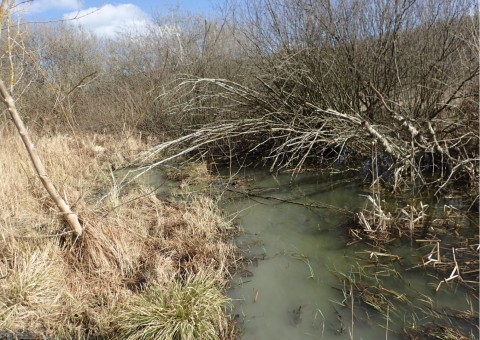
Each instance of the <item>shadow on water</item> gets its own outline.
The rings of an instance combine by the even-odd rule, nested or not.
[[[277,199],[262,199],[262,195],[250,196],[231,194],[223,200],[223,208],[232,213],[238,213],[237,221],[242,232],[238,244],[248,264],[235,278],[233,286],[229,293],[234,302],[234,316],[242,334],[241,339],[305,339],[309,338],[362,339],[403,339],[403,328],[435,321],[435,314],[441,311],[464,311],[473,308],[466,292],[460,287],[435,293],[436,280],[422,270],[405,272],[404,268],[418,262],[422,254],[408,242],[394,242],[391,246],[399,257],[383,260],[384,265],[372,270],[366,244],[359,243],[347,248],[346,225],[353,217],[347,212],[357,210],[364,204],[365,198],[357,181],[331,181],[312,174],[300,174],[293,182],[290,175],[274,176],[257,171],[248,174],[253,180],[255,192],[268,192],[268,196]],[[374,309],[387,303],[379,300],[389,292],[400,304],[388,306],[388,317]],[[366,282],[372,288],[363,288],[362,299],[349,291],[359,281]],[[322,208],[315,208],[310,205],[322,202]],[[311,206],[289,203],[288,201],[302,202]]]

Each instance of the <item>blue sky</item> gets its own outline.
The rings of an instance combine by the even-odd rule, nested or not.
[[[78,18],[70,21],[73,24],[79,24],[91,30],[100,36],[110,37],[114,37],[117,32],[124,29],[134,29],[141,30],[151,23],[152,15],[156,14],[161,15],[170,13],[171,10],[176,9],[189,12],[210,15],[214,12],[214,5],[215,0],[143,0],[137,1],[133,0],[117,1],[93,0],[34,0],[22,8],[22,12],[25,12],[25,21],[42,21],[60,19],[69,19]]]

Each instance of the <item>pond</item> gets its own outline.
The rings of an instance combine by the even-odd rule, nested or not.
[[[355,211],[359,211],[365,204],[368,193],[360,179],[323,177],[313,173],[303,173],[293,178],[290,174],[274,176],[263,170],[248,170],[236,175],[236,179],[227,184],[216,185],[217,189],[225,189],[220,204],[227,214],[234,216],[240,232],[236,241],[245,261],[245,266],[233,279],[232,286],[228,293],[233,302],[232,318],[240,330],[240,340],[279,339],[406,339],[404,329],[410,329],[409,334],[417,334],[416,338],[435,337],[436,332],[440,332],[439,336],[447,336],[452,330],[458,330],[468,338],[478,338],[478,290],[473,293],[454,281],[439,287],[440,278],[423,268],[422,261],[432,248],[431,243],[421,244],[409,238],[398,239],[380,248],[374,248],[365,241],[346,245],[353,240],[347,233]],[[162,170],[155,169],[142,176],[141,182],[157,188],[157,196],[163,200],[179,184],[169,181]],[[478,219],[466,223],[465,232],[478,235]],[[446,200],[431,203],[438,211],[442,210]],[[449,200],[450,206],[460,203]],[[444,239],[451,238],[448,233],[443,235]]]
[[[372,254],[372,248],[363,243],[346,246],[349,240],[346,225],[352,221],[352,213],[364,205],[366,199],[360,182],[353,180],[334,180],[313,174],[301,174],[293,179],[289,174],[274,176],[261,171],[247,173],[257,194],[246,196],[234,192],[223,199],[223,207],[229,212],[238,214],[236,219],[242,232],[237,241],[247,260],[246,269],[235,276],[234,284],[229,293],[234,302],[234,317],[241,331],[241,339],[352,339],[404,339],[403,328],[415,327],[444,320],[444,315],[458,311],[470,311],[473,307],[478,317],[478,302],[472,299],[466,290],[454,285],[435,292],[439,281],[426,273],[424,269],[406,270],[418,264],[425,253],[409,240],[393,242],[384,252],[397,255],[382,260],[379,266],[372,263],[381,253]],[[374,306],[387,303],[381,300],[390,293],[398,302],[388,307],[387,315],[378,312]],[[362,303],[356,293],[350,295],[351,285],[356,283],[360,287],[365,281],[365,292],[370,291],[370,297],[365,295]],[[465,328],[463,332],[475,334],[478,330],[474,326],[448,319],[452,327]],[[375,285],[377,289],[369,289],[366,285]]]

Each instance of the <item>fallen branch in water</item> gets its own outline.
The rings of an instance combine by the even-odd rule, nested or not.
[[[311,208],[331,209],[348,215],[354,215],[354,212],[328,204],[320,202],[314,203],[305,203],[284,199],[272,196],[265,196],[253,193],[251,191],[243,190],[227,186],[221,186],[223,190],[236,193],[241,194],[248,197],[253,197],[268,200],[275,200],[284,203],[293,204]]]

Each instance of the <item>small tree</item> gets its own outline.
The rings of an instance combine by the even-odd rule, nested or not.
[[[49,177],[45,168],[34,146],[27,129],[16,108],[15,102],[2,79],[0,77],[0,94],[19,133],[29,155],[38,176],[51,198],[57,206],[62,214],[65,220],[78,237],[83,234],[83,229],[77,216],[65,201],[60,195]],[[14,1],[2,0],[0,7],[0,26],[3,27],[4,21],[7,28],[7,32],[10,33],[10,14]],[[7,38],[7,45],[11,69],[13,70],[13,63],[11,54],[12,50],[12,40],[9,34]],[[12,72],[10,79],[13,86],[14,75]]]

